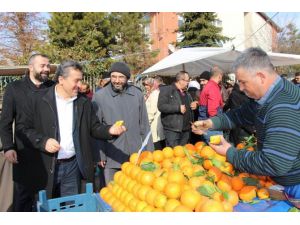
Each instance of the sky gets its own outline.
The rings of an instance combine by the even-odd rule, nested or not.
[[[300,32],[300,12],[278,12],[278,14],[275,13],[277,12],[266,12],[266,13],[276,24],[282,28],[287,25],[287,24],[291,22],[294,23]],[[271,17],[274,16],[273,18]]]

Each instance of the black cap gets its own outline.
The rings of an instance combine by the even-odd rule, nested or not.
[[[202,72],[199,78],[200,79],[210,80],[211,74],[209,71],[205,71],[203,72]]]
[[[117,72],[121,73],[127,77],[127,79],[129,79],[131,75],[130,73],[130,69],[126,63],[120,62],[117,62],[113,63],[109,71],[109,75],[111,75],[112,72]]]

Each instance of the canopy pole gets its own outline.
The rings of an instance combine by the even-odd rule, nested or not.
[[[185,64],[182,64],[182,70],[185,71]]]

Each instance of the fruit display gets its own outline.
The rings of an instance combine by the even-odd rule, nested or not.
[[[269,177],[252,175],[247,173],[240,173],[234,170],[233,166],[228,162],[224,156],[218,154],[209,146],[202,142],[197,142],[195,145],[187,144],[185,146],[167,147],[161,150],[149,151],[143,151],[139,158],[137,153],[133,153],[130,157],[129,161],[122,164],[121,170],[115,173],[114,178],[108,185],[100,190],[100,197],[112,207],[113,211],[120,212],[223,212],[231,212],[236,205],[240,202],[252,203],[261,199],[269,199],[268,186],[275,184]]]

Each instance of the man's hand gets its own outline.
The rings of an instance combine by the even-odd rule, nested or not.
[[[57,140],[53,139],[54,138],[49,138],[46,143],[45,148],[46,151],[50,153],[54,153],[60,150],[60,145]]]
[[[100,167],[105,168],[106,162],[105,160],[102,160],[98,162],[98,164]]]
[[[191,102],[190,106],[192,110],[195,110],[197,108],[198,104],[198,102],[196,101],[192,101],[194,102]]]
[[[11,163],[15,163],[14,164],[18,163],[17,156],[17,152],[14,150],[13,149],[6,151],[4,154],[4,156],[6,159],[7,160]]]
[[[109,130],[109,134],[113,135],[117,135],[118,136],[122,134],[122,133],[126,131],[126,127],[122,125],[122,126],[115,124],[111,126]]]
[[[180,107],[180,111],[183,115],[186,111],[186,106],[185,105],[181,105]]]
[[[231,146],[231,144],[230,144],[225,140],[223,136],[221,136],[221,143],[219,145],[209,144],[209,146],[213,148],[217,153],[221,155],[226,156],[226,154],[228,150]]]
[[[213,124],[211,120],[209,118],[208,120],[198,121],[194,121],[196,122],[192,123],[192,131],[193,133],[201,135],[207,132],[207,130],[213,127]]]

